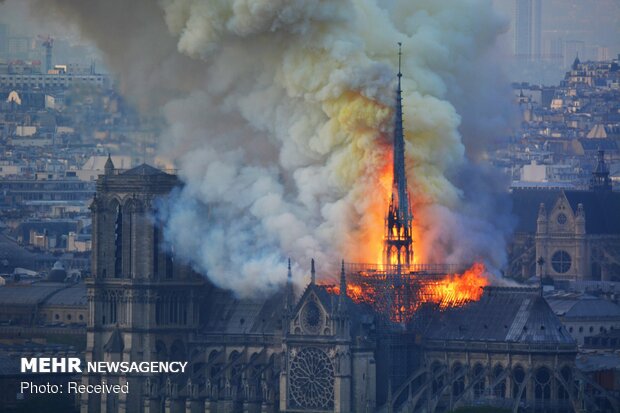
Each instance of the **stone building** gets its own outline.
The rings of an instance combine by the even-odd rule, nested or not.
[[[93,212],[93,277],[87,280],[89,312],[86,361],[190,361],[186,373],[145,377],[115,374],[84,376],[84,384],[130,384],[130,394],[83,395],[82,412],[227,412],[324,411],[343,412],[371,410],[375,407],[374,342],[368,338],[373,321],[372,315],[346,297],[329,295],[325,287],[314,284],[314,264],[312,268],[312,281],[299,299],[295,299],[291,282],[282,292],[264,300],[239,300],[230,293],[215,288],[185,265],[175,262],[173,253],[161,247],[163,236],[153,216],[157,199],[168,194],[178,182],[175,176],[145,165],[125,171],[115,170],[111,160],[97,182],[97,193],[91,208]]]
[[[464,404],[485,402],[501,407],[518,403],[568,403],[578,395],[569,385],[570,397],[560,391],[564,375],[573,373],[576,344],[535,290],[488,289],[481,301],[444,311],[433,308],[419,315],[428,322],[423,329],[418,321],[396,338],[410,359],[405,365],[406,381],[392,381],[389,348],[375,309],[334,291],[347,291],[347,276],[342,268],[339,287],[318,285],[312,262],[309,286],[296,298],[291,281],[275,295],[264,299],[239,299],[220,289],[175,260],[172,253],[161,246],[163,238],[153,214],[158,198],[167,194],[178,182],[175,176],[145,165],[125,171],[115,170],[111,163],[97,182],[97,194],[93,202],[93,277],[87,280],[88,316],[86,361],[189,361],[186,373],[150,375],[84,374],[83,383],[130,384],[130,394],[84,394],[81,406],[82,412],[364,412],[411,405],[410,411],[441,411]]]
[[[512,192],[513,212],[517,219],[517,224],[512,242],[509,248],[509,263],[507,273],[510,277],[526,279],[534,275],[553,278],[559,280],[620,280],[620,207],[620,192],[612,191],[608,168],[605,162],[603,152],[599,150],[598,163],[591,180],[589,190],[518,189]]]
[[[434,412],[451,411],[467,405],[486,405],[514,411],[572,411],[577,398],[573,382],[575,374],[574,364],[577,348],[574,340],[555,316],[537,289],[523,288],[487,287],[481,300],[462,307],[443,312],[433,312],[426,328],[422,346],[423,364],[393,396],[394,401],[404,393],[409,392],[408,411],[425,411]]]
[[[347,283],[354,273],[345,274],[344,261],[337,286],[317,285],[313,261],[310,270],[310,282],[297,299],[294,292],[290,264],[286,286],[268,298],[242,299],[216,287],[175,258],[173,249],[164,247],[162,231],[155,218],[158,201],[180,183],[175,176],[143,164],[127,171],[116,170],[110,158],[96,184],[97,193],[92,203],[92,277],[87,280],[88,317],[86,361],[188,361],[186,372],[148,375],[111,373],[84,374],[83,384],[129,384],[129,394],[84,394],[80,404],[82,413],[120,413],[312,412],[355,413],[385,411],[440,412],[460,404],[488,401],[486,395],[495,394],[495,404],[520,405],[521,400],[558,400],[566,396],[555,392],[563,371],[572,374],[576,345],[543,300],[537,294],[488,289],[481,301],[446,310],[434,305],[421,308],[412,321],[403,317],[405,307],[392,300],[382,311],[367,301],[347,297]],[[385,259],[395,269],[412,268],[413,252],[409,198],[404,171],[404,149],[400,87],[399,83],[394,138],[394,180],[392,201],[386,218]],[[403,290],[402,282],[416,277],[396,277],[390,272],[386,291]],[[577,400],[578,392],[569,384],[567,400]],[[496,380],[505,380],[505,391],[496,394]],[[447,388],[457,388],[457,398],[453,398]],[[396,319],[390,311],[397,307]],[[503,370],[495,375],[498,364]]]
[[[620,306],[606,299],[585,294],[580,294],[560,292],[545,297],[551,307],[560,320],[580,346],[583,346],[586,340],[593,337],[610,332],[616,331],[620,331]]]

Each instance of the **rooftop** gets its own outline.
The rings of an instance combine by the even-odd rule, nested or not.
[[[574,345],[574,340],[566,330],[546,302],[535,289],[503,288],[486,288],[482,298],[478,301],[467,304],[462,307],[452,308],[435,315],[433,322],[426,334],[426,338],[432,340],[453,340],[539,344]]]

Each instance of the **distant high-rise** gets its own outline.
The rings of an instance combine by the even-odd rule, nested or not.
[[[520,59],[533,60],[538,60],[541,56],[541,38],[542,0],[515,0],[514,54]]]

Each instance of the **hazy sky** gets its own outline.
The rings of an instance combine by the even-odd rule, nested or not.
[[[583,57],[587,58],[596,56],[597,47],[606,47],[610,58],[615,58],[620,52],[620,0],[542,0],[543,14],[542,45],[544,51],[549,49],[549,45],[552,40],[562,39],[562,41],[584,41],[583,45],[588,48]],[[39,34],[51,34],[57,39],[64,40],[70,44],[88,43],[73,28],[60,25],[51,20],[41,22],[29,17],[27,1],[6,0],[3,4],[0,0],[0,23],[5,23],[9,25],[13,34],[21,34],[35,36]],[[536,76],[521,70],[517,70],[510,60],[514,43],[511,23],[509,31],[498,40],[499,53],[507,58],[504,67],[512,81],[523,80],[546,83],[557,83],[566,67],[559,67],[555,64],[536,69]],[[512,19],[514,15],[514,0],[492,0],[495,7]],[[569,48],[567,59],[572,61],[574,50]]]
[[[608,47],[611,55],[616,56],[620,51],[620,0],[542,0],[543,22],[543,40],[554,33],[558,33],[566,40],[582,40],[591,46],[601,46]],[[493,0],[495,7],[512,18],[514,14],[514,8],[515,0]],[[512,45],[512,27],[503,40]]]

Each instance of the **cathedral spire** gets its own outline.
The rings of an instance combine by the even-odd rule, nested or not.
[[[398,82],[396,98],[396,110],[394,123],[393,144],[393,191],[397,197],[399,214],[402,219],[406,220],[410,219],[410,210],[408,200],[405,164],[405,153],[404,134],[403,121],[402,98],[401,80],[402,76],[401,68],[402,52],[402,43],[399,42],[398,75],[397,73]]]
[[[285,307],[286,312],[290,311],[292,308],[292,302],[293,296],[292,298],[293,293],[292,280],[291,261],[289,257],[288,261],[288,265],[287,278],[286,288]]]
[[[342,312],[345,308],[345,298],[347,295],[347,287],[345,271],[344,265],[344,261],[343,259],[341,264],[340,283],[340,290],[338,307]]]
[[[316,280],[315,263],[314,258],[312,258],[311,261],[311,284],[315,284]]]
[[[396,265],[399,273],[402,265],[410,265],[413,261],[412,232],[412,216],[409,198],[405,164],[405,146],[403,122],[402,95],[401,82],[402,74],[401,70],[402,58],[402,45],[399,41],[398,67],[395,114],[393,136],[393,179],[392,192],[386,222],[386,234],[384,243],[385,257],[384,263],[390,265]]]

